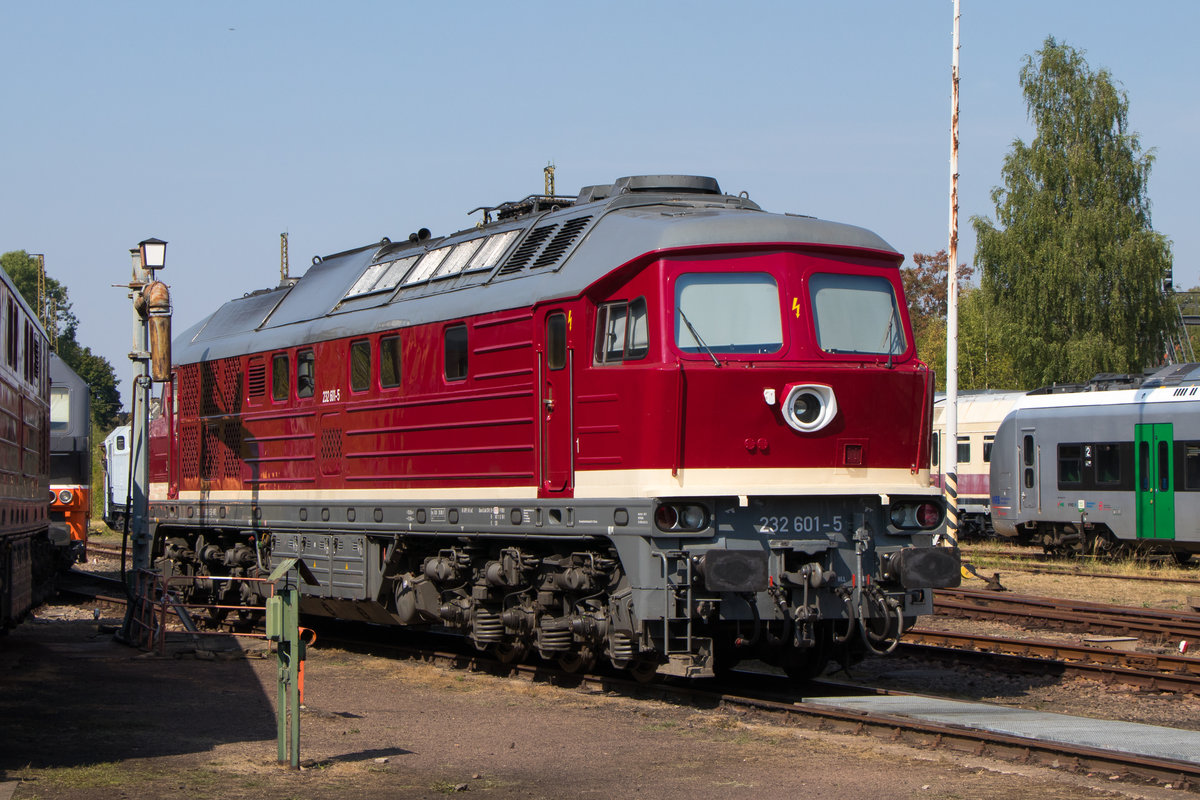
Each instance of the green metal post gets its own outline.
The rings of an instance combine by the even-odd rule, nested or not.
[[[283,763],[287,760],[292,768],[299,769],[300,724],[299,668],[305,655],[299,629],[299,580],[303,580],[317,586],[315,579],[302,561],[289,557],[279,564],[267,579],[276,584],[283,578],[285,584],[267,603],[266,614],[267,638],[276,643],[278,667],[277,716],[278,762]]]

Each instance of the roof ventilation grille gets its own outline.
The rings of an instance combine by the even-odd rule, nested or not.
[[[498,275],[508,275],[522,270],[531,260],[551,234],[558,226],[557,224],[548,224],[534,229],[530,232],[499,271]]]
[[[556,235],[548,244],[531,266],[531,269],[539,269],[554,265],[560,261],[562,257],[590,222],[592,216],[585,216],[566,221]]]

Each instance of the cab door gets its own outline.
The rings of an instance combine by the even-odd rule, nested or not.
[[[538,367],[539,399],[539,496],[571,496],[573,492],[573,351],[569,343],[571,331],[571,313],[559,307],[543,311],[539,316],[541,343]]]
[[[1172,458],[1173,442],[1173,423],[1135,424],[1135,438],[1137,534],[1138,539],[1175,539],[1175,510],[1173,462]]]

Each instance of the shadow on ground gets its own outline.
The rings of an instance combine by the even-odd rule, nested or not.
[[[129,759],[201,753],[224,743],[266,741],[265,752],[276,738],[274,708],[250,662],[244,658],[203,660],[187,655],[177,658],[146,654],[116,642],[110,633],[102,633],[94,621],[31,618],[0,640],[0,781],[25,768],[70,767]]]

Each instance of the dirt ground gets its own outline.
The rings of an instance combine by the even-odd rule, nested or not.
[[[1073,798],[1182,797],[1184,792],[1119,783],[1104,775],[1077,775],[770,724],[734,710],[693,708],[594,690],[561,688],[320,648],[310,650],[300,753],[307,768],[297,773],[276,764],[275,663],[269,658],[158,658],[127,649],[102,632],[86,609],[50,605],[0,642],[0,798],[6,781],[15,800],[62,798],[419,798],[458,794],[503,798],[687,798],[837,797],[841,800],[889,798]]]

